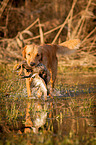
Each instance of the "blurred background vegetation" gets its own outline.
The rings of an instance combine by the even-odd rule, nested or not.
[[[0,46],[2,51],[0,57],[0,61],[1,63],[5,61],[6,63],[8,62],[4,59],[8,56],[9,61],[10,59],[9,52],[7,52],[8,50],[12,51],[12,55],[14,50],[15,51],[14,56],[16,52],[18,55],[17,59],[21,59],[17,50],[21,49],[24,45],[34,42],[40,44],[40,34],[39,24],[40,24],[42,28],[42,30],[44,37],[44,43],[60,43],[67,40],[72,39],[79,38],[81,41],[80,49],[77,56],[75,56],[75,59],[82,58],[80,57],[85,58],[85,54],[89,59],[90,57],[92,61],[91,65],[95,64],[95,60],[94,56],[96,55],[95,49],[96,51],[96,14],[96,5],[95,0],[43,0],[1,0],[0,13]],[[63,27],[57,39],[54,42],[54,39],[59,30],[62,26],[63,24]],[[5,47],[6,49],[6,56],[4,53]],[[31,25],[36,21],[37,23],[33,25]],[[29,26],[30,26],[31,24],[30,31],[28,27]],[[53,29],[52,33],[49,31]],[[17,39],[15,43],[14,39]],[[22,38],[22,44],[20,41]],[[13,43],[13,41],[15,46],[14,48]],[[18,38],[20,39],[18,41],[17,38]],[[39,23],[38,25],[38,19]],[[48,32],[47,34],[45,33]],[[84,53],[87,52],[86,54]]]

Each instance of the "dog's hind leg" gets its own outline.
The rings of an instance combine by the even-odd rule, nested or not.
[[[50,83],[51,81],[51,88],[53,91],[55,80],[56,80],[57,72],[57,66],[58,62],[57,57],[52,66],[52,69],[50,69],[51,78]]]
[[[52,78],[53,82],[52,86],[53,84],[52,88],[54,88],[54,86],[57,74],[57,67],[58,63],[57,56],[52,66]]]

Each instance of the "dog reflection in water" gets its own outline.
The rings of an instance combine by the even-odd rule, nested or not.
[[[14,67],[15,70],[17,70],[21,69],[19,75],[23,78],[29,79],[30,83],[31,81],[30,86],[31,94],[36,97],[39,98],[46,100],[47,100],[47,96],[48,94],[51,98],[51,96],[47,87],[47,85],[50,79],[50,75],[49,77],[48,73],[49,75],[48,71],[45,66],[41,63],[40,62],[37,66],[33,67],[27,66],[29,65],[25,62],[27,61],[24,61]],[[22,74],[23,70],[23,68],[27,71],[29,75],[23,76],[21,74]]]
[[[26,103],[26,111],[25,122],[25,126],[24,133],[28,133],[29,131],[29,134],[32,130],[34,133],[38,133],[39,129],[43,127],[44,127],[45,123],[46,125],[47,114],[48,116],[47,112],[48,114],[48,108],[49,104],[46,102],[42,103],[40,100],[39,102],[37,101],[32,102],[32,105],[29,99],[27,103],[26,101],[27,105]],[[31,107],[33,111],[32,115],[30,109]]]

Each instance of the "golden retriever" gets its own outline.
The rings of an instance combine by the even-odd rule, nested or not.
[[[23,50],[23,58],[26,59],[27,62],[29,66],[33,66],[31,67],[38,65],[40,63],[44,64],[49,71],[51,73],[49,74],[51,78],[50,80],[51,82],[51,87],[53,90],[54,86],[54,85],[57,73],[57,63],[58,65],[57,53],[59,52],[64,54],[68,52],[70,53],[71,50],[75,50],[73,49],[81,42],[77,39],[73,39],[75,40],[70,40],[64,43],[63,44],[62,42],[63,46],[50,44],[44,44],[39,46],[34,44],[30,45],[26,45]],[[26,83],[28,95],[29,96],[31,95],[30,86],[32,79],[31,81],[28,77],[26,80]],[[25,75],[29,75],[29,74],[25,69]],[[68,47],[68,42],[72,47]],[[73,44],[70,44],[71,43]]]

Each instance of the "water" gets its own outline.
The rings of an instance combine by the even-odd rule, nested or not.
[[[21,87],[21,91],[19,87],[19,91],[18,93],[18,89],[14,91],[14,90],[8,94],[4,95],[4,93],[1,93],[0,102],[0,145],[7,144],[25,145],[28,144],[28,145],[35,144],[44,144],[49,145],[53,144],[56,145],[58,144],[63,145],[67,144],[78,145],[78,144],[85,145],[96,144],[96,74],[94,73],[65,73],[64,76],[58,74],[56,82],[55,90],[53,94],[54,95],[53,100],[50,98],[45,102],[41,100],[37,99],[27,98],[25,86]],[[21,84],[22,86],[22,81]]]

